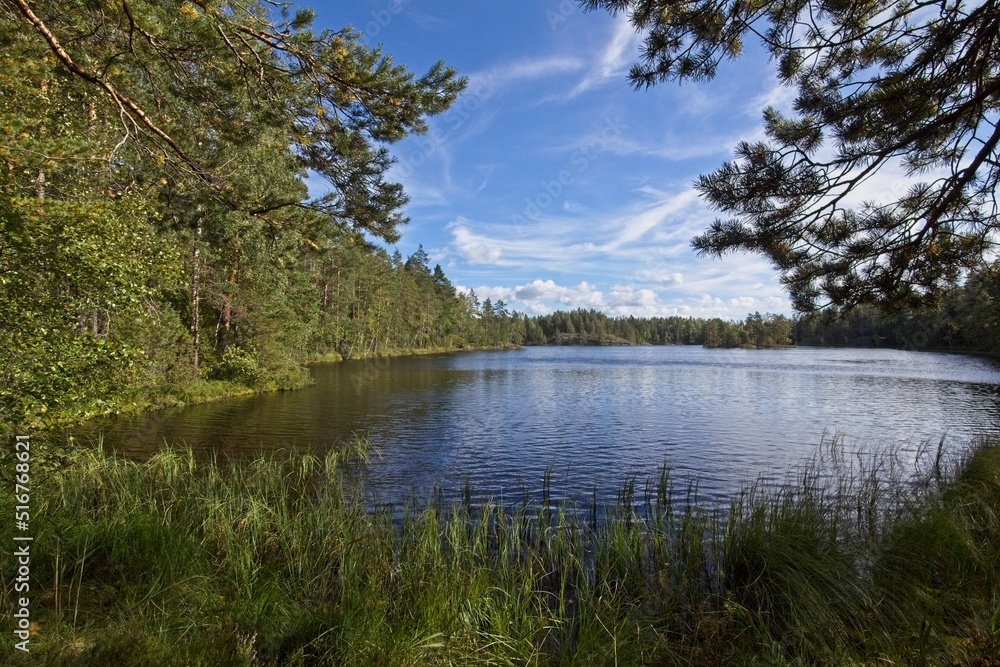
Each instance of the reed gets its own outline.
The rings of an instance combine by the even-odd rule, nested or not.
[[[629,479],[603,507],[550,502],[476,500],[472,488],[448,506],[438,498],[373,509],[357,474],[371,446],[362,438],[324,456],[261,457],[248,462],[197,461],[190,449],[167,449],[143,463],[129,461],[99,449],[76,451],[35,483],[31,664],[118,665],[336,665],[804,664],[996,664],[1000,658],[1000,444],[980,442],[949,467],[935,450],[923,451],[916,471],[898,451],[849,457],[835,440],[784,485],[751,484],[724,509],[702,506],[695,487],[675,489],[666,469],[643,487]],[[13,609],[10,567],[3,567],[3,612]],[[3,659],[14,665],[22,658],[5,638]],[[14,511],[5,496],[1,512]]]

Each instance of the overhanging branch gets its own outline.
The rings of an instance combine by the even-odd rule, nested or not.
[[[33,11],[25,0],[12,0],[24,17],[44,39],[51,50],[70,72],[104,90],[112,99],[119,108],[123,115],[127,116],[136,127],[143,126],[166,144],[185,164],[189,165],[202,180],[208,181],[196,164],[170,135],[153,122],[138,104],[118,90],[114,85],[97,75],[87,71],[75,63],[56,37]]]

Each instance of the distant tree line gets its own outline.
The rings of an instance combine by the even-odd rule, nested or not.
[[[963,283],[946,290],[935,308],[905,307],[892,312],[869,305],[860,305],[846,311],[832,310],[789,318],[782,315],[753,313],[741,321],[684,317],[612,317],[595,310],[560,311],[547,315],[526,318],[524,322],[524,342],[529,345],[701,345],[714,348],[770,348],[797,345],[819,346],[886,347],[909,349],[971,351],[1000,354],[1000,263],[993,263],[971,273]]]
[[[426,349],[457,349],[482,346],[491,347],[518,345],[523,341],[523,321],[502,302],[479,301],[474,292],[459,293],[438,264],[430,269],[428,256],[422,246],[404,261],[398,250],[390,256],[386,251],[362,245],[339,244],[332,247],[328,256],[312,277],[313,318],[306,324],[306,346],[295,351],[299,358],[332,352],[344,358],[373,356],[398,351]]]
[[[527,319],[525,329],[525,343],[529,345],[703,345],[707,347],[733,347],[760,348],[783,347],[792,345],[793,320],[781,315],[753,313],[743,321],[728,321],[720,318],[706,319],[679,316],[646,318],[631,316],[613,318],[599,311],[578,309],[570,312],[563,311]]]
[[[962,285],[947,290],[934,309],[904,308],[892,313],[870,306],[858,306],[845,312],[832,311],[827,313],[798,317],[795,321],[793,336],[799,345],[868,347],[887,347],[911,349],[973,351],[1000,354],[1000,263],[994,263],[971,273]]]

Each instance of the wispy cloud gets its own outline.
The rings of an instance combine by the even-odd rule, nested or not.
[[[660,285],[664,287],[676,287],[684,284],[684,274],[677,271],[670,272],[667,270],[652,268],[643,268],[636,271],[634,275],[639,281]]]
[[[732,153],[735,146],[753,132],[752,130],[732,131],[725,134],[697,135],[679,135],[672,132],[666,133],[661,139],[652,141],[647,138],[643,140],[625,135],[619,136],[609,141],[607,150],[619,156],[635,156],[660,158],[671,162],[715,156],[726,157]]]
[[[769,104],[786,110],[795,91],[779,86],[763,51],[721,71],[716,81],[678,85],[664,84],[638,94],[628,86],[627,69],[641,58],[641,40],[624,15],[583,12],[576,0],[439,7],[386,1],[352,10],[360,28],[375,20],[369,37],[404,46],[407,62],[433,62],[441,57],[470,77],[469,87],[445,113],[428,118],[428,132],[387,146],[398,161],[389,174],[412,198],[403,212],[411,218],[400,245],[405,255],[423,243],[456,284],[473,285],[482,298],[504,299],[525,312],[546,312],[556,308],[593,307],[614,314],[745,317],[747,310],[781,310],[767,300],[784,298],[771,266],[760,257],[736,255],[714,260],[696,257],[689,242],[717,216],[691,187],[696,178],[730,158],[738,141],[762,137],[760,110]],[[323,192],[324,183],[311,177],[310,191]],[[475,41],[450,39],[457,34],[476,34]],[[870,181],[871,191],[886,185],[886,180]],[[893,173],[889,189],[904,182]]]
[[[495,91],[518,83],[564,75],[570,72],[578,72],[584,70],[588,64],[582,59],[574,57],[559,55],[555,55],[526,59],[522,59],[500,64],[485,70],[469,74],[469,89],[474,91],[478,89]]]
[[[501,244],[483,235],[477,234],[461,220],[452,225],[453,239],[453,246],[456,252],[471,265],[496,264],[504,253]]]
[[[649,208],[616,220],[611,225],[617,228],[617,234],[601,248],[606,251],[614,251],[626,245],[633,244],[641,239],[654,229],[669,222],[672,217],[694,205],[698,202],[697,193],[691,189],[685,189],[678,193],[669,195]]]
[[[652,290],[637,288],[631,285],[615,285],[606,293],[586,281],[573,285],[562,285],[550,280],[537,279],[529,283],[511,288],[507,287],[481,286],[472,290],[482,299],[502,300],[520,310],[534,314],[545,314],[561,309],[570,310],[580,308],[601,310],[609,313],[644,310],[661,306],[657,296]],[[468,292],[470,288],[460,287],[459,289]]]
[[[599,86],[613,79],[622,79],[627,70],[638,54],[638,47],[641,42],[641,36],[636,33],[624,13],[614,21],[612,34],[604,48],[594,60],[589,70],[570,93],[568,97],[573,97]]]
[[[551,280],[536,280],[526,284],[512,287],[482,285],[473,289],[465,286],[457,286],[458,290],[465,293],[474,292],[480,300],[503,301],[520,311],[532,314],[546,314],[561,309],[591,308],[598,309],[604,307],[604,296],[597,288],[585,281],[573,286],[560,285]]]
[[[753,97],[744,105],[743,110],[746,115],[760,119],[763,108],[772,107],[780,112],[788,114],[793,112],[793,104],[798,92],[795,87],[783,84],[775,79],[770,86],[759,94]]]
[[[452,240],[448,246],[450,253],[460,257],[471,266],[494,265],[526,271],[569,272],[585,267],[587,255],[593,252],[591,248],[579,242],[579,223],[570,219],[553,217],[542,220],[528,227],[510,224],[493,224],[477,222],[460,217],[448,225]]]
[[[692,226],[691,217],[702,208],[696,193],[689,187],[673,192],[650,191],[647,195],[654,201],[640,202],[624,213],[590,212],[584,209],[573,212],[557,209],[541,210],[530,218],[518,215],[519,224],[476,222],[460,216],[448,226],[452,239],[450,248],[471,265],[495,264],[533,271],[543,267],[547,271],[579,271],[590,265],[605,271],[612,267],[628,273],[630,265],[640,256],[647,256],[651,245],[676,244],[675,253],[686,252],[690,235],[677,229],[687,230]],[[585,229],[586,238],[580,238]]]
[[[703,229],[711,214],[691,187],[679,187],[668,190],[646,187],[637,192],[641,199],[619,215],[589,210],[574,214],[552,209],[523,224],[504,224],[457,218],[448,227],[452,238],[444,251],[452,261],[451,274],[461,276],[457,282],[474,285],[479,297],[503,300],[522,312],[541,314],[560,309],[593,308],[614,315],[725,317],[739,319],[754,311],[788,312],[790,308],[767,260],[753,255],[736,255],[717,260],[697,258],[690,246],[690,238]],[[496,279],[469,283],[470,276],[497,276],[497,268],[510,277],[510,282]]]

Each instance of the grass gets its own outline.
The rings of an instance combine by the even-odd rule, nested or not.
[[[306,455],[233,464],[197,461],[190,450],[170,449],[140,464],[98,450],[76,451],[61,461],[34,453],[31,658],[14,651],[10,632],[5,631],[0,660],[10,664],[124,665],[614,665],[831,664],[1000,665],[1000,443],[978,443],[946,470],[933,450],[920,458],[916,475],[897,452],[849,458],[835,443],[783,487],[752,485],[721,511],[698,507],[693,488],[681,504],[666,472],[639,494],[633,480],[601,508],[526,502],[509,506],[466,499],[446,506],[438,500],[373,511],[361,485],[347,482],[351,466],[363,465],[369,444],[362,439],[322,458]],[[4,559],[0,601],[5,627],[12,628],[14,566]],[[0,514],[12,516],[14,499],[4,494]]]
[[[316,353],[305,356],[305,363],[311,364],[320,363],[332,363],[347,360],[363,360],[432,355],[452,353],[459,351],[487,351],[516,349],[521,346],[515,344],[497,345],[478,345],[470,343],[462,343],[457,345],[414,348],[381,348],[374,352],[370,350],[360,350],[346,357],[336,352]]]

